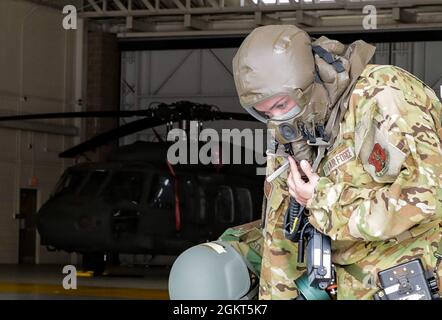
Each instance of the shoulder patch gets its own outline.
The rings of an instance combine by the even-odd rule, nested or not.
[[[391,143],[388,138],[388,133],[385,132],[377,128],[374,121],[362,140],[357,143],[361,145],[360,151],[356,153],[361,160],[365,170],[367,171],[376,182],[383,183],[389,183],[395,181],[401,170],[404,161],[407,155]]]
[[[380,176],[379,177],[384,175],[388,168],[388,164],[389,158],[388,151],[382,147],[379,143],[375,143],[368,159],[368,163],[374,166],[376,176]]]

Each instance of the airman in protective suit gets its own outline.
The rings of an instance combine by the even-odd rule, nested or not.
[[[256,246],[258,227],[229,229],[221,238],[230,239],[240,250],[253,258],[260,272],[259,299],[292,299],[299,295],[294,281],[304,272],[304,266],[297,263],[297,245],[284,237],[283,222],[290,196],[306,207],[309,221],[315,228],[332,239],[332,260],[336,268],[338,299],[372,299],[377,289],[378,272],[419,257],[425,269],[435,271],[440,285],[442,278],[442,264],[437,264],[437,253],[441,254],[442,220],[442,191],[441,104],[432,89],[408,72],[395,66],[367,64],[375,52],[374,47],[362,41],[357,41],[347,46],[325,37],[313,40],[304,32],[293,25],[261,26],[247,36],[235,56],[233,62],[234,79],[241,105],[254,116],[274,131],[275,142],[267,151],[267,177],[289,159],[291,168],[264,185],[265,197],[262,222],[263,246]],[[285,145],[291,145],[292,156],[287,156]],[[256,255],[263,257],[260,264],[256,262]],[[247,243],[255,244],[254,248],[247,247]]]

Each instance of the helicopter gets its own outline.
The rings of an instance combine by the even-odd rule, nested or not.
[[[63,158],[74,158],[114,140],[151,127],[157,138],[157,142],[140,141],[116,148],[103,162],[82,162],[67,168],[60,178],[48,200],[41,206],[36,215],[36,222],[42,245],[52,251],[57,250],[82,254],[83,269],[93,270],[95,274],[102,274],[106,266],[106,257],[111,257],[118,262],[119,254],[169,255],[176,256],[188,248],[202,242],[216,240],[227,228],[260,219],[263,178],[256,174],[257,163],[247,164],[201,164],[171,164],[167,159],[167,153],[173,142],[165,141],[153,128],[165,124],[169,131],[177,121],[188,134],[191,121],[239,120],[244,121],[255,121],[249,114],[222,112],[215,106],[184,101],[179,101],[171,104],[161,103],[143,110],[127,111],[102,111],[37,114],[0,117],[1,121],[65,118],[116,117],[123,118],[136,116],[143,118],[128,123],[94,137],[59,154]]]

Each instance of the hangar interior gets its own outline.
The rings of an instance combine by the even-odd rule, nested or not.
[[[314,36],[325,35],[348,43],[361,38],[376,45],[377,51],[372,63],[397,65],[411,72],[433,88],[438,95],[442,95],[442,4],[440,0],[370,1],[346,0],[119,0],[1,0],[0,5],[0,116],[87,111],[133,111],[147,108],[157,102],[169,104],[183,100],[217,106],[222,112],[244,112],[239,103],[233,79],[231,61],[243,38],[256,27],[272,24],[295,24]],[[155,131],[148,129],[126,135],[74,158],[59,158],[60,153],[96,135],[128,123],[134,118],[104,118],[47,119],[0,122],[0,200],[0,299],[77,298],[167,298],[167,268],[149,267],[153,256],[124,252],[119,259],[123,264],[144,266],[136,272],[125,270],[124,275],[133,274],[133,278],[91,277],[88,271],[78,282],[87,288],[74,294],[60,292],[63,265],[81,265],[82,255],[74,252],[70,253],[42,245],[34,215],[50,197],[64,171],[75,164],[87,161],[104,161],[116,146],[129,145],[137,141],[151,142],[167,133],[167,126],[158,126]],[[204,127],[220,130],[226,128],[264,128],[259,122],[226,121],[204,122]],[[377,8],[377,25],[375,29],[365,30],[362,23],[366,14],[362,11],[367,4]],[[67,13],[62,10],[68,6],[77,8],[74,29],[65,29],[62,25]],[[99,287],[107,287],[107,293],[100,295]],[[41,283],[41,290],[33,287],[35,283]]]

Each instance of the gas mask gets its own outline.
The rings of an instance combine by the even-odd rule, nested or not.
[[[275,140],[280,144],[284,145],[288,153],[297,161],[305,160],[312,164],[316,153],[315,151],[319,138],[323,141],[327,139],[325,135],[325,125],[328,114],[327,109],[324,105],[316,101],[311,101],[302,107],[298,104],[283,115],[271,118],[267,120],[267,124],[268,128],[274,135]],[[320,88],[316,88],[317,92],[321,92]]]
[[[374,47],[362,41],[358,41],[347,47],[337,41],[322,37],[314,41],[302,30],[292,25],[271,25],[257,28],[249,34],[240,47],[233,60],[233,67],[235,83],[238,92],[241,105],[255,118],[267,124],[268,128],[274,133],[276,141],[292,151],[291,155],[298,161],[306,160],[312,163],[319,140],[323,141],[327,139],[325,128],[328,119],[333,109],[337,107],[343,96],[349,93],[350,84],[356,80],[374,53]],[[269,99],[280,95],[288,96],[296,105],[283,115],[271,118],[258,111],[255,106]]]
[[[327,140],[325,133],[325,125],[331,109],[326,107],[323,101],[327,100],[327,92],[322,85],[315,82],[309,90],[314,91],[316,95],[312,96],[308,90],[304,96],[302,90],[296,90],[294,94],[285,94],[281,95],[283,101],[288,100],[288,105],[293,104],[292,108],[282,115],[269,117],[253,108],[252,114],[257,118],[266,123],[268,128],[278,144],[284,145],[287,152],[297,161],[306,160],[312,164],[315,155],[316,147],[319,141],[321,142]],[[311,97],[308,102],[304,102],[303,97],[307,96]]]
[[[299,119],[294,119],[290,121],[278,121],[272,120],[269,124],[269,129],[273,129],[275,134],[275,140],[280,144],[284,144],[288,153],[293,156],[296,161],[305,160],[312,164],[314,157],[314,146],[309,144],[308,137],[312,137],[321,130],[322,125],[316,125],[315,122],[306,123]]]

